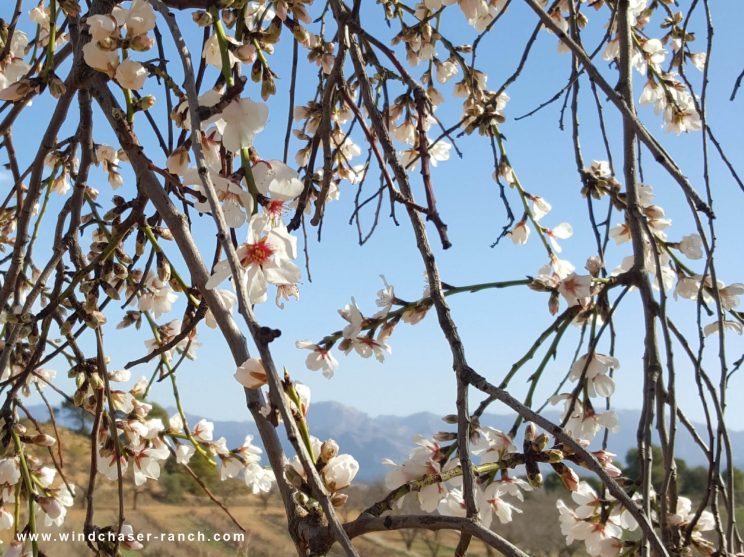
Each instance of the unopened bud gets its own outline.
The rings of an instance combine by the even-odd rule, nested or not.
[[[102,50],[109,51],[113,51],[118,50],[119,46],[118,41],[112,37],[108,36],[103,38],[97,42],[97,46]]]
[[[145,234],[141,229],[137,233],[135,241],[135,254],[138,256],[142,256],[145,251],[146,238]]]
[[[59,0],[59,6],[68,18],[74,18],[78,16],[80,12],[80,6],[77,0]]]
[[[251,70],[251,78],[254,82],[258,82],[262,80],[263,70],[263,66],[260,60],[256,60],[253,64]]]
[[[221,12],[222,19],[225,25],[230,28],[236,23],[237,17],[234,10],[226,9]],[[229,0],[225,7],[229,6],[233,4],[233,0]],[[225,3],[226,0],[222,0],[221,3]]]
[[[594,277],[598,276],[601,270],[602,266],[602,260],[597,256],[590,256],[587,260],[585,265],[585,269]]]
[[[141,34],[134,37],[130,40],[130,49],[140,52],[144,52],[149,50],[153,47],[154,43],[154,39],[146,34]]]
[[[244,44],[234,50],[235,55],[241,62],[246,63],[253,63],[256,59],[256,51],[255,47],[251,44]]]
[[[565,487],[570,491],[575,491],[578,489],[579,479],[576,473],[570,468],[561,463],[553,464],[554,470],[558,473]]]
[[[76,316],[74,314],[66,319],[60,327],[60,333],[64,336],[69,335],[74,325],[77,320]]]
[[[527,477],[530,485],[534,488],[538,488],[542,487],[543,483],[543,479],[542,474],[538,472],[538,473]]]
[[[442,442],[447,442],[455,440],[457,438],[457,434],[453,432],[437,432],[433,437],[435,441]]]
[[[152,95],[147,95],[143,97],[138,101],[138,108],[143,111],[146,111],[153,107],[157,99]]]
[[[27,430],[27,428],[23,425],[19,423],[15,423],[14,425],[13,423],[13,430],[16,434],[21,435],[25,434]]]
[[[90,385],[93,390],[99,390],[103,389],[105,385],[103,380],[97,371],[89,375]]]
[[[297,505],[301,507],[305,507],[308,503],[309,501],[309,497],[305,494],[300,491],[296,491],[293,495],[293,497]]]
[[[296,25],[292,30],[293,36],[299,43],[304,44],[309,39],[309,35],[306,29],[300,25]]]
[[[52,76],[48,81],[48,85],[51,95],[55,98],[59,99],[66,91],[66,87],[62,81],[62,80],[55,76]]]
[[[529,441],[530,442],[534,440],[536,436],[537,432],[535,424],[532,422],[528,422],[525,428],[524,437],[525,441]]]
[[[161,281],[166,282],[170,280],[171,274],[171,267],[168,261],[162,253],[158,252],[156,257],[157,263],[157,270],[158,276]]]
[[[321,445],[320,458],[322,461],[327,462],[337,455],[339,450],[339,446],[335,440],[331,439],[326,441]]]
[[[276,85],[274,79],[269,77],[262,81],[261,92],[261,96],[264,101],[268,100],[270,97],[276,93]]]
[[[192,18],[195,23],[200,27],[207,27],[212,25],[213,20],[212,16],[209,12],[205,11],[196,11],[192,13]]]
[[[158,236],[163,239],[171,242],[174,238],[169,228],[165,227],[157,227],[153,229]]]
[[[348,495],[343,493],[336,492],[332,495],[330,500],[332,504],[335,508],[339,508],[345,505],[348,500]]]
[[[445,415],[442,419],[445,423],[451,424],[455,424],[459,421],[457,415],[453,414],[447,414],[449,415]]]
[[[30,442],[33,444],[44,447],[48,447],[52,446],[56,443],[56,439],[50,435],[44,434],[38,434],[30,439]]]
[[[549,311],[551,315],[556,315],[559,310],[559,293],[556,291],[552,291],[549,298],[548,307]]]
[[[544,455],[546,455],[548,463],[557,463],[561,462],[564,458],[563,452],[557,449],[548,449],[543,452]]]
[[[543,451],[547,446],[549,442],[549,438],[547,434],[543,432],[538,435],[534,441],[537,451]]]

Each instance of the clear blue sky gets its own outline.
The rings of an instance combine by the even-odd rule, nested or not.
[[[363,312],[369,315],[377,311],[374,301],[383,273],[403,300],[419,298],[423,287],[423,268],[405,212],[399,211],[400,228],[386,218],[366,246],[358,247],[355,227],[348,225],[356,186],[342,185],[341,201],[328,207],[321,244],[317,242],[314,229],[309,229],[312,283],[303,271],[300,303],[290,302],[282,312],[269,303],[255,310],[261,323],[282,329],[282,336],[273,344],[275,360],[289,369],[293,377],[312,386],[314,400],[337,400],[371,414],[407,414],[419,411],[454,412],[455,391],[449,351],[433,314],[416,326],[401,324],[390,340],[392,351],[385,364],[335,352],[341,364],[332,381],[304,368],[305,352],[293,347],[297,339],[318,339],[344,325],[336,311],[355,296]],[[574,226],[574,237],[562,242],[565,256],[581,269],[593,246],[573,159],[569,130],[558,130],[559,102],[524,120],[514,120],[554,94],[569,77],[570,56],[556,54],[556,38],[543,31],[520,81],[508,91],[507,121],[503,126],[512,163],[527,189],[548,199],[554,209],[543,221],[548,227],[567,220]],[[442,252],[433,229],[429,228],[444,281],[454,285],[520,278],[535,273],[547,258],[535,234],[527,246],[515,247],[507,239],[493,249],[489,247],[500,231],[505,216],[492,175],[490,145],[481,137],[462,137],[458,144],[465,156],[459,161],[455,154],[433,172],[442,218],[448,223],[453,248]],[[496,383],[550,322],[546,295],[515,288],[449,297],[472,367]],[[741,67],[733,53],[739,51],[738,22],[743,7],[732,0],[722,0],[713,6],[717,33],[711,65],[708,120],[737,168],[743,169],[742,97],[730,104],[728,96]],[[231,376],[236,368],[220,335],[204,328],[197,361],[185,364],[178,373],[182,396],[189,411],[216,419],[247,419],[242,389]],[[737,212],[743,196],[713,154],[712,177],[718,220],[718,276],[727,283],[743,281]],[[639,408],[642,346],[640,305],[635,294],[617,315],[617,355],[621,362],[613,404],[616,408]],[[494,89],[511,73],[535,19],[520,2],[513,2],[507,17],[481,45],[479,60]],[[289,81],[289,44],[280,44],[270,61],[279,76],[277,96],[271,100],[268,128],[255,141],[263,158],[280,158],[287,115],[287,100],[283,90]],[[653,185],[658,201],[673,221],[668,235],[674,240],[695,231],[676,184],[646,156],[644,160],[645,181]],[[661,131],[661,121],[648,106],[639,108],[645,122],[658,136],[701,192],[700,133],[677,137]],[[119,316],[111,316],[106,331],[113,369],[144,353],[146,335],[113,331]],[[535,399],[541,403],[565,373],[574,353],[579,329],[568,334],[556,360],[547,367],[545,387]],[[678,401],[694,419],[700,418],[691,370],[677,347]],[[606,158],[591,116],[591,98],[584,83],[583,149],[586,161]],[[17,145],[36,145],[43,124],[38,122],[40,107],[34,107],[15,129]],[[692,301],[671,302],[670,313],[688,327],[694,317]],[[164,382],[153,389],[152,398],[165,405],[172,405],[170,386]],[[608,251],[608,268],[613,269],[631,249],[627,244]],[[739,357],[744,347],[741,336],[728,335],[729,361]],[[114,142],[101,118],[93,130],[96,143]],[[111,194],[103,174],[95,172],[91,181],[107,201]],[[438,113],[445,123],[453,123],[461,110],[457,99],[451,108]],[[515,378],[515,394],[523,397],[529,365]],[[607,110],[610,137],[619,138],[618,119],[613,110]],[[301,73],[308,84],[315,72],[301,53]],[[455,6],[446,12],[460,32],[466,28]],[[730,426],[744,429],[744,414],[730,411]],[[198,224],[198,237],[211,241],[212,227]],[[133,370],[134,378],[153,373],[150,365]],[[137,125],[146,145],[155,148],[142,123]],[[731,393],[743,392],[740,376],[733,379]],[[369,1],[364,8],[379,15],[380,7]],[[152,112],[163,121],[163,101]],[[160,94],[151,78],[145,90]],[[254,99],[259,95],[250,81],[247,92]],[[52,106],[47,95],[34,103]],[[123,191],[130,194],[135,186],[131,180]],[[216,70],[209,68],[207,81],[216,77]],[[167,318],[180,318],[178,307]],[[366,192],[375,187],[375,180],[368,181]],[[636,79],[638,95],[644,81]],[[298,99],[306,99],[307,91],[301,90]],[[60,361],[58,376],[66,375]],[[420,77],[423,65],[412,72]],[[604,16],[588,13],[594,21]],[[495,413],[506,410],[494,405]]]

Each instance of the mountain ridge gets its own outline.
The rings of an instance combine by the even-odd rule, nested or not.
[[[454,431],[454,427],[443,422],[440,416],[429,412],[417,412],[407,416],[383,415],[373,417],[362,411],[334,400],[312,403],[308,419],[311,433],[322,440],[333,438],[339,443],[341,452],[352,454],[360,464],[358,479],[363,482],[373,482],[381,480],[390,468],[381,463],[385,457],[399,463],[405,460],[409,452],[415,445],[413,439],[417,434],[428,438],[440,431]],[[209,417],[187,413],[187,418],[192,426],[203,417],[215,423],[214,433],[216,437],[225,436],[229,448],[240,446],[246,435],[253,435],[255,444],[261,444],[255,424],[249,420],[213,420]],[[634,410],[615,410],[620,426],[619,431],[610,434],[609,450],[617,454],[622,463],[628,449],[636,447],[635,430],[641,412]],[[706,464],[705,458],[685,428],[679,427],[676,448],[677,456],[691,466]],[[484,414],[481,418],[481,425],[494,427],[502,430],[510,430],[514,420],[514,415]],[[744,451],[736,453],[736,446],[744,446],[744,431],[730,431],[735,467],[744,468]],[[59,412],[58,422],[67,427],[73,427],[74,419]],[[31,408],[31,414],[42,418],[46,416],[46,408],[42,405]],[[560,414],[556,409],[543,414],[553,422],[560,420]],[[282,445],[289,455],[293,454],[291,447],[281,431]],[[599,448],[600,435],[591,448]],[[693,424],[703,433],[706,429],[700,424]],[[166,408],[169,414],[175,413],[175,408]]]

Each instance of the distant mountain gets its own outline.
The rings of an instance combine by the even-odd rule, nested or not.
[[[381,463],[383,458],[389,458],[397,462],[405,460],[413,445],[413,438],[419,434],[428,437],[439,431],[453,431],[454,427],[444,423],[439,415],[424,412],[405,416],[384,415],[372,417],[365,413],[337,402],[317,402],[312,404],[308,420],[312,434],[323,440],[333,438],[339,443],[342,451],[352,454],[360,463],[359,480],[366,482],[376,481],[382,479],[389,468]],[[628,450],[636,446],[636,428],[639,417],[639,411],[617,410],[621,430],[611,435],[609,449],[623,459]],[[260,442],[255,425],[252,421],[215,421],[215,435],[226,437],[229,447],[239,446],[246,435],[254,435],[254,443]],[[705,464],[705,459],[686,430],[679,426],[676,447],[677,455],[691,466]],[[511,429],[514,417],[506,415],[485,414],[481,420],[481,424],[503,430]],[[744,469],[744,433],[740,431],[730,433],[735,455],[735,466]],[[58,418],[60,423],[68,427],[76,427],[76,422],[62,413]],[[30,409],[32,414],[41,417],[46,417],[46,408],[42,405]],[[559,419],[559,412],[545,412],[546,417],[554,421]],[[192,425],[203,416],[186,415]],[[285,450],[292,455],[289,443],[284,440]],[[695,424],[701,434],[706,430],[701,424]],[[282,430],[280,437],[284,438]]]
[[[312,404],[309,416],[309,423],[312,434],[323,440],[333,438],[339,443],[342,451],[352,454],[360,463],[359,480],[367,482],[381,480],[389,468],[381,463],[383,458],[389,458],[396,462],[404,461],[414,445],[413,438],[417,435],[430,436],[439,431],[454,431],[454,427],[444,423],[439,415],[424,412],[405,416],[384,415],[372,417],[365,413],[337,402],[317,402]],[[621,429],[611,435],[609,448],[622,460],[629,449],[636,447],[636,429],[640,412],[629,410],[617,410]],[[229,446],[238,446],[248,433],[259,439],[253,422],[232,422],[215,422],[215,434],[225,436]],[[691,466],[705,464],[705,458],[686,430],[679,427],[676,448],[677,455]],[[510,430],[514,420],[514,416],[487,414],[482,417],[481,424],[503,430]],[[744,451],[736,449],[744,445],[744,432],[731,432],[731,439],[735,454],[735,466],[744,469]],[[560,420],[559,412],[545,412],[546,417],[554,421]],[[700,424],[695,425],[701,433],[706,429]],[[285,441],[285,450],[292,454],[289,444]],[[189,416],[189,420],[199,420],[198,416]]]

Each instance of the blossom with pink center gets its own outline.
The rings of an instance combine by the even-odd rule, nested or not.
[[[388,459],[383,459],[383,463],[395,468],[385,476],[385,485],[390,489],[394,489],[410,481],[417,480],[429,475],[438,475],[442,470],[440,463],[444,456],[440,444],[417,435],[415,441],[418,446],[410,452],[407,460],[399,465]],[[447,495],[448,489],[442,482],[436,482],[422,488],[416,495],[423,512],[432,512],[437,509],[439,502]]]
[[[471,450],[475,455],[479,456],[482,464],[497,462],[501,460],[505,455],[511,452],[516,452],[516,447],[513,443],[511,436],[497,429],[490,427],[486,427],[479,430],[479,436],[472,444]]]
[[[250,303],[261,303],[266,301],[268,284],[282,285],[298,283],[301,277],[299,268],[291,261],[296,257],[296,238],[289,233],[283,225],[266,230],[266,218],[255,214],[251,220],[246,242],[240,245],[236,251],[240,266],[239,271],[246,286]],[[227,259],[216,264],[212,275],[206,284],[206,288],[213,288],[232,275]]]
[[[380,363],[384,362],[385,354],[391,352],[390,346],[383,342],[367,336],[358,336],[353,338],[345,351],[348,354],[353,347],[357,354],[364,358],[370,358],[373,354]]]
[[[514,512],[521,513],[522,511],[514,506],[503,498],[506,491],[503,485],[498,482],[493,482],[478,492],[479,503],[478,505],[483,522],[487,525],[491,524],[496,517],[501,524],[505,524],[512,521]]]
[[[559,283],[558,288],[559,293],[565,298],[569,306],[573,306],[578,305],[583,307],[587,304],[591,297],[592,276],[588,275],[578,275],[572,273]]]
[[[296,347],[300,349],[306,349],[310,350],[305,362],[307,368],[314,371],[323,369],[323,375],[328,378],[332,377],[335,369],[338,367],[338,362],[329,349],[324,348],[310,341],[305,340],[296,342]]]
[[[192,433],[193,436],[196,440],[205,442],[213,440],[214,423],[211,422],[205,419],[201,419],[194,427]]]

